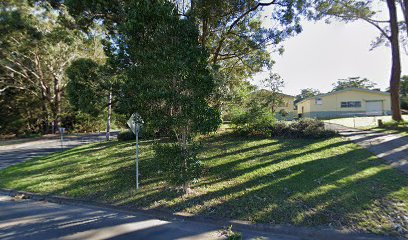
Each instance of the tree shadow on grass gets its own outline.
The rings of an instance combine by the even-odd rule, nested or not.
[[[355,162],[353,156],[363,150],[357,149],[339,156],[323,158],[289,167],[290,171],[284,169],[274,172],[274,177],[269,174],[260,176],[236,185],[186,199],[172,206],[175,211],[192,211],[196,214],[246,220],[269,223],[288,223],[304,225],[320,225],[330,223],[337,226],[352,225],[352,220],[360,221],[364,219],[364,211],[368,209],[374,201],[380,200],[406,186],[407,181],[392,169],[384,165],[378,165],[378,162],[368,157],[363,158]],[[402,180],[405,184],[398,184],[394,184]]]
[[[269,223],[289,223],[307,225],[334,224],[338,226],[349,224],[353,221],[362,221],[362,214],[376,202],[408,185],[408,180],[372,156],[365,150],[351,145],[349,141],[335,140],[272,140],[264,139],[260,142],[256,139],[237,139],[224,137],[205,142],[204,152],[215,150],[215,154],[202,161],[208,166],[208,170],[201,181],[193,185],[197,191],[195,195],[184,196],[168,186],[158,170],[159,163],[150,152],[142,156],[140,163],[142,188],[137,192],[133,191],[135,183],[135,175],[133,150],[127,149],[132,143],[115,143],[115,152],[85,160],[80,157],[91,154],[92,148],[78,149],[77,155],[73,154],[71,165],[66,165],[58,181],[67,181],[67,184],[54,188],[53,194],[65,195],[114,204],[156,209],[163,208],[174,211],[181,211],[204,215],[238,219]],[[78,172],[73,172],[82,161],[86,161],[85,168]],[[39,180],[29,183],[38,186],[43,183]],[[44,169],[57,169],[58,164]],[[85,171],[95,171],[87,175]],[[144,148],[151,150],[150,145]],[[225,148],[229,152],[222,152]]]
[[[221,165],[217,165],[217,166],[209,170],[212,176],[211,181],[204,181],[198,185],[215,184],[221,182],[230,180],[232,178],[256,171],[263,168],[303,156],[310,154],[316,153],[327,150],[333,148],[349,144],[349,142],[342,141],[309,150],[301,148],[305,146],[304,143],[300,144],[298,143],[294,145],[290,140],[281,140],[279,148],[272,151],[268,151],[258,154],[254,154],[248,157],[240,158],[236,156],[237,160],[233,161],[229,161]],[[254,160],[258,161],[246,167],[241,169],[237,169],[233,170],[238,165],[247,163]],[[292,149],[297,147],[298,151],[296,153],[286,154],[289,147]],[[317,143],[320,141],[313,141],[315,142],[310,142],[310,144]],[[276,157],[275,155],[281,153],[280,157]],[[230,169],[234,171],[225,171],[226,169]]]

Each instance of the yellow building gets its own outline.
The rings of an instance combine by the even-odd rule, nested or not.
[[[296,117],[297,113],[295,109],[295,105],[294,103],[295,97],[293,96],[281,93],[277,93],[280,95],[275,99],[278,99],[275,104],[271,104],[271,112],[272,110],[276,114],[278,118],[290,119]],[[273,97],[271,96],[272,92],[270,91],[265,89],[261,89],[255,91],[251,93],[252,99],[252,101],[257,101],[257,99],[267,99]]]
[[[296,115],[295,105],[294,103],[295,97],[290,95],[285,94],[281,94],[282,96],[282,103],[277,106],[275,110],[277,113],[285,112],[290,115]]]
[[[354,116],[387,115],[391,114],[391,107],[390,94],[387,92],[383,92],[376,90],[372,90],[356,88],[348,88],[346,89],[319,95],[305,99],[297,103],[297,112],[300,117],[323,118],[347,117]]]

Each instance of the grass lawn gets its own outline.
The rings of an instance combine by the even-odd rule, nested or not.
[[[380,127],[369,128],[369,130],[386,133],[393,134],[400,134],[404,136],[408,136],[408,123],[407,118],[406,116],[405,121],[399,123],[390,121],[391,122],[385,122],[383,127],[380,128]]]
[[[363,149],[340,138],[325,140],[297,140],[250,138],[240,138],[227,134],[223,134],[202,139],[203,149],[200,156],[205,166],[203,177],[193,184],[194,193],[184,196],[178,191],[167,186],[158,168],[159,164],[153,157],[152,142],[142,142],[140,167],[141,171],[141,191],[132,191],[135,185],[134,142],[109,142],[87,145],[33,160],[0,171],[0,188],[16,189],[42,193],[48,193],[98,201],[112,204],[149,209],[164,209],[170,211],[246,220],[255,222],[280,224],[285,223],[312,226],[328,225],[338,228],[347,228],[377,233],[396,234],[408,236],[408,178],[390,167]]]

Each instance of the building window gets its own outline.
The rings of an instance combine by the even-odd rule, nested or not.
[[[341,108],[360,108],[361,106],[361,101],[349,101],[345,102],[341,102]]]
[[[323,103],[322,98],[315,98],[315,104],[320,105],[324,104]]]

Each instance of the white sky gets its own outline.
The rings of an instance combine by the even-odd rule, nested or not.
[[[370,51],[370,43],[379,35],[379,31],[372,26],[364,22],[354,22],[348,23],[338,22],[333,20],[331,24],[327,24],[323,21],[315,23],[313,22],[303,22],[303,30],[300,34],[294,37],[287,39],[283,44],[285,51],[281,56],[275,54],[273,58],[276,62],[273,68],[273,72],[279,73],[285,82],[284,93],[294,95],[300,93],[300,90],[306,88],[313,88],[318,89],[322,92],[331,91],[333,83],[340,79],[359,76],[370,80],[377,83],[376,87],[385,90],[389,84],[391,57],[390,48],[382,46]],[[404,51],[401,49],[402,73],[408,75],[408,58]],[[269,72],[258,73],[251,82],[259,86],[260,80],[268,76]]]

